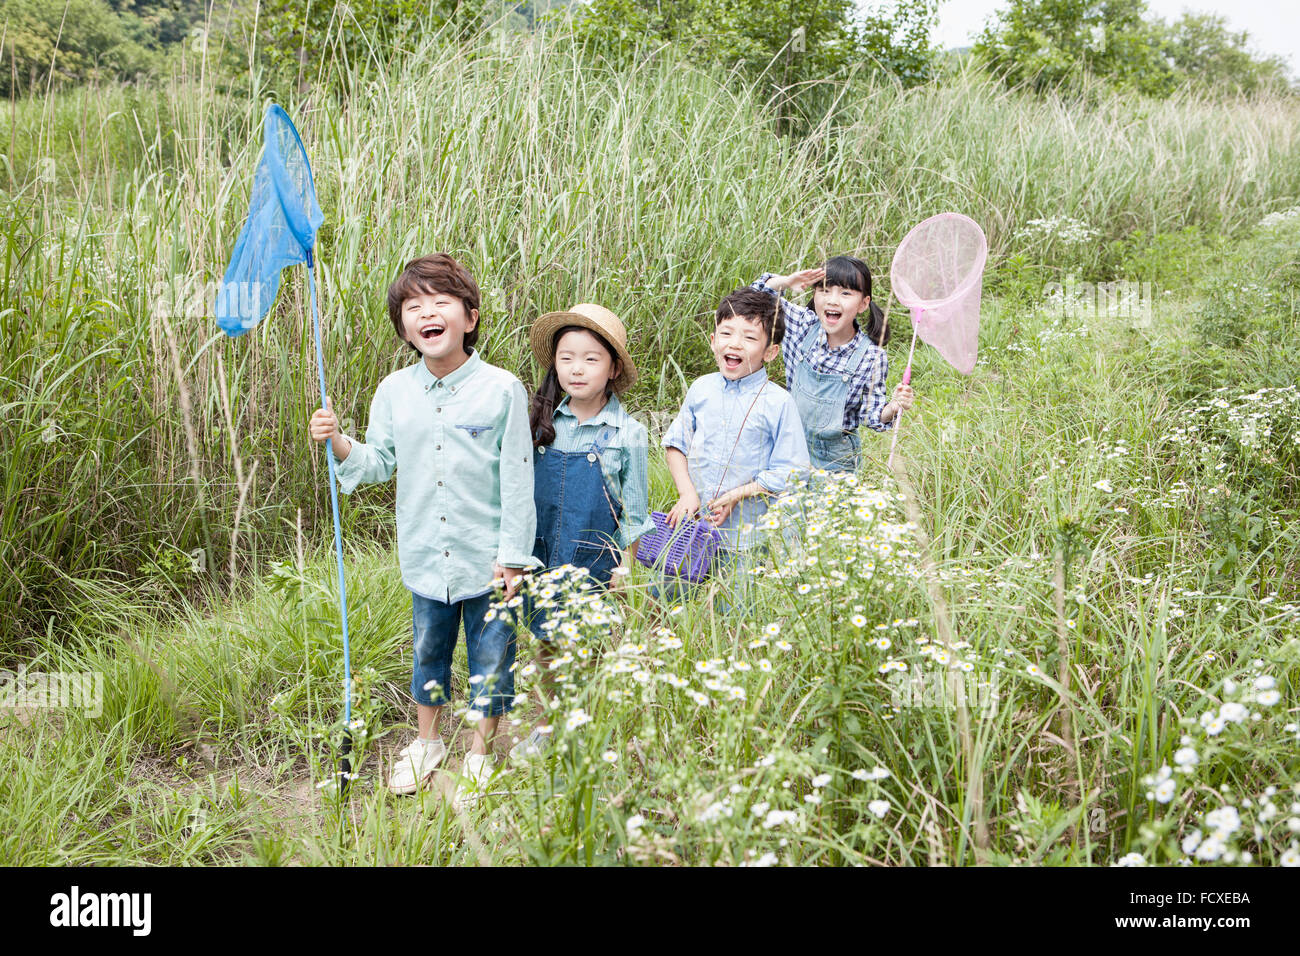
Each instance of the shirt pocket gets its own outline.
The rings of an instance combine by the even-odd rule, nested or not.
[[[482,436],[485,436],[496,427],[492,425],[474,425],[460,424],[455,427],[468,433],[470,439],[478,439]]]

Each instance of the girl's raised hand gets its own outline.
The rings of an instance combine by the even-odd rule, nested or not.
[[[337,418],[332,410],[332,400],[327,397],[325,409],[317,409],[313,414],[309,424],[309,432],[311,439],[319,443],[324,442],[333,438],[339,434]]]
[[[824,267],[818,267],[799,271],[786,276],[775,277],[768,282],[769,286],[779,289],[787,289],[793,293],[800,293],[810,284],[820,281],[826,276]]]

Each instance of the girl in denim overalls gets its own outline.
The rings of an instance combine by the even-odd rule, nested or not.
[[[900,411],[910,408],[915,397],[909,385],[897,385],[892,401],[886,402],[887,358],[883,347],[889,340],[880,308],[871,300],[872,279],[869,269],[860,259],[841,255],[828,260],[824,266],[784,276],[765,273],[752,286],[779,298],[785,288],[797,293],[810,284],[814,287],[813,309],[785,301],[784,305],[787,330],[782,349],[789,389],[796,402],[807,439],[812,466],[830,471],[857,471],[860,443],[857,430],[862,423],[879,432],[891,428]],[[867,315],[865,326],[859,323],[859,316]]]
[[[535,555],[547,569],[567,564],[585,568],[597,583],[608,586],[616,570],[626,565],[641,535],[654,528],[648,512],[648,442],[646,429],[624,411],[617,395],[635,382],[637,371],[627,351],[625,327],[615,314],[597,305],[581,304],[566,312],[548,313],[535,322],[530,335],[533,352],[546,374],[532,401],[530,420],[536,452],[534,462],[534,493],[537,522]],[[545,628],[546,614],[525,602],[524,617],[532,634],[542,642],[538,663],[546,675],[551,633]],[[512,758],[525,761],[542,753],[550,734],[539,728],[512,750]]]

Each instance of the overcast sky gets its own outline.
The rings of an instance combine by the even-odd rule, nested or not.
[[[1176,20],[1187,10],[1198,13],[1217,13],[1226,16],[1230,29],[1249,32],[1251,46],[1257,52],[1280,55],[1286,59],[1293,75],[1300,74],[1300,2],[1296,0],[1148,0],[1148,10],[1169,22]],[[993,12],[1006,5],[1004,0],[944,0],[940,8],[939,23],[935,37],[943,48],[968,46]]]

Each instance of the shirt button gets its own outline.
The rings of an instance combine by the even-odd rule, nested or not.
[[[441,480],[437,482],[437,486],[439,486],[439,487],[443,486],[443,482]]]
[[[435,446],[435,450],[441,450],[441,445],[439,444]]]
[[[537,449],[537,453],[540,457],[540,455],[544,455],[546,450],[545,447],[541,447]]]
[[[449,557],[450,555],[449,551],[444,551],[444,555],[445,557]]]
[[[446,518],[447,517],[443,516],[439,519],[443,522],[446,522]]]
[[[587,460],[593,463],[597,460],[597,456],[593,453],[589,453],[587,456]]]
[[[438,413],[440,413],[442,409],[440,408],[442,407],[438,407],[434,410]]]

